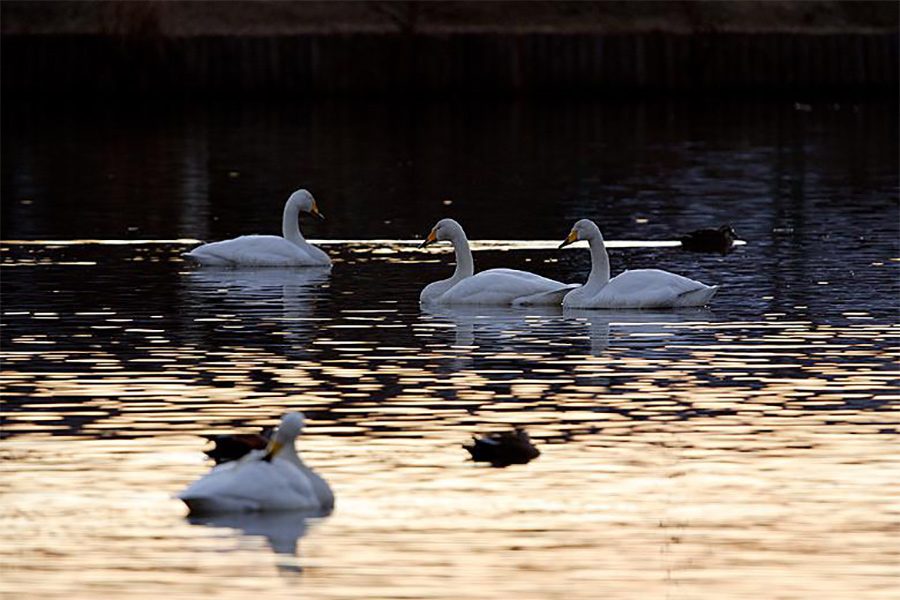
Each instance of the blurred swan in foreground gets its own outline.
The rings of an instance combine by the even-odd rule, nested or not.
[[[693,307],[706,305],[715,294],[719,286],[708,286],[700,282],[662,270],[654,269],[643,269],[626,271],[610,280],[609,258],[600,230],[595,223],[583,218],[576,223],[567,237],[558,247],[562,248],[578,240],[589,241],[592,263],[592,269],[585,285],[569,292],[563,299],[563,307],[600,309],[609,308],[656,308]]]
[[[298,217],[301,211],[310,213],[320,218],[324,218],[318,210],[316,202],[311,193],[303,189],[294,192],[286,202],[283,213],[282,236],[266,235],[247,235],[228,240],[201,245],[184,255],[206,266],[235,267],[239,266],[256,267],[283,267],[326,266],[331,264],[331,260],[326,253],[306,241],[299,229]]]
[[[304,422],[302,413],[288,413],[283,417],[280,425],[266,449],[251,451],[241,459],[216,466],[209,473],[190,485],[177,496],[187,505],[192,514],[207,514],[237,512],[294,510],[315,511],[330,511],[334,503],[334,496],[326,481],[304,464],[298,455],[294,446],[294,440],[303,427]]]
[[[575,287],[525,271],[501,268],[487,270],[474,275],[474,262],[466,235],[459,223],[452,219],[442,219],[434,227],[420,246],[420,249],[438,241],[451,241],[456,257],[456,270],[451,278],[431,283],[420,293],[420,302],[424,304],[516,306],[521,305],[559,305],[565,293]]]

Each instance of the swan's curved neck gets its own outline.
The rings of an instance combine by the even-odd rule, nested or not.
[[[300,209],[294,203],[289,203],[285,205],[283,216],[282,230],[284,238],[293,243],[298,244],[304,243],[305,241],[299,227],[299,215]]]
[[[296,450],[293,438],[290,442],[284,444],[279,453],[279,457],[286,459],[299,466],[304,466]]]
[[[610,272],[609,257],[602,237],[594,236],[589,239],[589,244],[591,256],[591,271],[585,287],[599,290],[609,282]]]
[[[457,281],[474,275],[474,262],[467,238],[463,232],[455,235],[451,240],[455,253],[456,267],[453,276],[450,280]]]

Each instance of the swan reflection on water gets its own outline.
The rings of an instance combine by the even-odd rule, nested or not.
[[[193,270],[184,274],[188,289],[199,294],[227,295],[227,297],[242,301],[253,300],[262,301],[276,297],[278,293],[282,294],[285,300],[307,299],[313,296],[316,289],[328,280],[331,271],[330,267],[282,268],[206,268]]]
[[[640,335],[648,343],[657,344],[672,333],[668,330],[672,325],[693,322],[709,322],[713,316],[712,311],[704,308],[657,311],[616,309],[611,310],[565,309],[558,307],[534,307],[522,308],[463,306],[452,307],[444,306],[423,308],[423,314],[430,318],[449,321],[455,325],[455,346],[476,346],[493,349],[512,347],[526,343],[532,337],[540,335],[544,339],[557,339],[561,343],[572,344],[572,337],[580,335],[586,325],[591,345],[591,354],[596,355],[602,354],[610,344],[610,327],[620,327],[632,334]]]
[[[445,320],[455,324],[455,346],[499,346],[514,345],[520,336],[529,332],[530,327],[552,324],[562,316],[562,310],[558,307],[531,307],[523,308],[480,306],[430,306],[422,308],[422,314],[440,321]],[[482,341],[476,342],[476,332]]]
[[[659,345],[669,336],[673,325],[695,322],[709,322],[713,316],[712,310],[702,308],[687,308],[663,311],[629,310],[622,309],[610,310],[568,309],[563,310],[564,317],[572,322],[585,324],[588,328],[592,355],[601,355],[610,345],[610,327],[623,330],[630,336],[641,336],[642,345]]]
[[[194,525],[234,530],[245,536],[254,537],[264,537],[272,551],[277,554],[295,556],[299,540],[306,534],[310,526],[326,518],[331,513],[325,512],[283,511],[279,512],[259,512],[229,513],[201,516],[187,516],[188,522]]]
[[[192,270],[183,275],[184,291],[187,297],[185,304],[189,308],[187,316],[194,322],[188,329],[194,329],[197,323],[208,328],[208,323],[202,322],[214,315],[217,319],[231,321],[228,325],[261,327],[269,330],[275,325],[282,327],[290,334],[289,338],[309,338],[313,335],[307,322],[314,318],[316,301],[327,293],[325,284],[329,281],[331,267],[307,267],[303,268],[271,268],[249,269],[209,268]],[[223,316],[216,313],[216,308],[227,314]],[[301,343],[304,339],[292,339]]]

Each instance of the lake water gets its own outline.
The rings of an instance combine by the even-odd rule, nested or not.
[[[896,103],[813,103],[811,111],[795,110],[793,103],[629,104],[550,103],[410,106],[347,104],[58,110],[8,103],[2,115],[2,353],[3,411],[0,589],[4,597],[81,598],[144,597],[391,598],[895,598],[900,584],[900,394],[898,390],[898,116]],[[510,265],[567,281],[584,281],[590,264],[585,248],[555,249],[578,217],[594,218],[611,242],[612,270],[656,266],[723,286],[710,308],[684,311],[421,310],[416,299],[424,284],[449,275],[452,255],[444,243],[422,252],[414,244],[444,215],[460,219],[474,242],[477,268]],[[338,498],[334,513],[319,520],[292,514],[190,521],[173,494],[209,468],[201,435],[273,425],[288,408],[305,412],[309,423],[298,443],[304,458],[329,480]],[[302,220],[303,229],[335,258],[328,270],[200,270],[180,256],[198,241],[279,230],[284,198],[301,185],[314,191],[327,221]],[[530,464],[498,469],[473,464],[461,446],[471,434],[525,426],[543,453]],[[666,242],[693,228],[731,223],[746,243],[727,256],[688,254]]]

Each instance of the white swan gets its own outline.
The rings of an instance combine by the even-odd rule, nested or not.
[[[293,510],[314,511],[330,511],[334,503],[333,493],[325,480],[305,465],[296,453],[294,439],[302,429],[304,421],[302,413],[287,413],[284,417],[268,448],[251,452],[240,460],[219,465],[177,495],[188,507],[192,514],[208,514],[236,512]]]
[[[575,224],[566,239],[559,245],[560,249],[578,240],[587,240],[590,247],[592,267],[588,280],[585,285],[569,292],[563,300],[563,307],[596,309],[693,307],[706,305],[716,293],[718,286],[708,286],[700,282],[672,273],[656,269],[643,269],[626,271],[610,280],[609,259],[600,230],[595,223],[587,219],[582,219]]]
[[[559,305],[565,293],[575,287],[528,272],[510,269],[492,269],[475,274],[472,254],[464,230],[454,219],[442,219],[436,224],[420,247],[421,248],[438,241],[451,241],[456,257],[456,267],[453,276],[447,279],[431,283],[423,289],[420,295],[420,302],[424,304],[513,306],[532,305]]]
[[[284,208],[282,228],[283,236],[265,235],[247,235],[232,239],[201,245],[184,255],[206,266],[244,267],[283,267],[326,266],[331,264],[331,260],[326,253],[306,241],[300,231],[298,221],[300,211],[308,212],[320,218],[324,218],[318,210],[314,197],[305,188],[294,192],[287,201]]]

